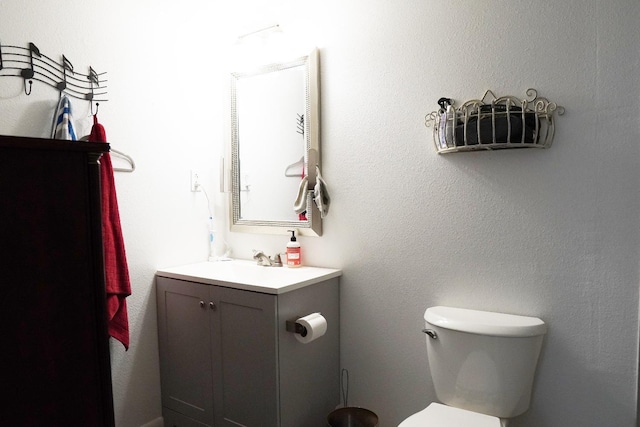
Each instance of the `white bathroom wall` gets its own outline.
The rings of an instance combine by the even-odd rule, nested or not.
[[[226,227],[225,197],[217,192],[218,158],[224,150],[224,89],[225,50],[236,36],[277,22],[291,35],[321,48],[322,170],[333,200],[322,238],[300,237],[308,264],[342,268],[342,365],[350,370],[350,403],[371,408],[381,416],[381,427],[392,427],[436,398],[428,374],[421,315],[428,306],[440,304],[541,316],[549,325],[530,412],[514,421],[514,427],[635,426],[638,352],[639,159],[639,6],[636,0],[500,1],[346,1],[302,2],[290,0],[167,1],[77,0],[26,3],[16,0],[0,0],[0,43],[22,45],[32,42],[50,57],[65,54],[79,70],[90,65],[108,73],[109,101],[100,106],[100,119],[113,146],[136,159],[136,172],[115,174],[134,294],[128,299],[132,342],[128,353],[116,342],[111,345],[117,427],[155,426],[160,415],[160,400],[153,272],[159,267],[207,259],[205,194],[189,192],[189,170],[199,169],[222,231]],[[441,95],[461,101],[481,96],[488,89],[521,97],[529,86],[565,107],[568,113],[558,118],[555,145],[550,149],[437,155],[423,122]],[[23,95],[21,78],[0,78],[0,134],[46,136],[57,95],[53,89],[35,83],[32,96]],[[236,258],[250,258],[253,248],[282,252],[287,237],[224,232]],[[89,131],[88,104],[74,102],[80,128]]]
[[[275,19],[286,29],[315,37],[321,53],[322,147],[323,175],[329,185],[332,203],[322,238],[300,238],[307,264],[342,267],[342,365],[350,370],[350,403],[370,408],[380,415],[382,427],[392,427],[436,398],[427,367],[422,315],[427,307],[439,304],[539,316],[549,324],[530,411],[513,422],[515,427],[635,426],[638,354],[638,243],[639,83],[638,2],[633,0],[599,1],[393,1],[330,1],[275,12],[254,2],[241,2],[243,10],[256,10],[246,20]],[[567,109],[558,120],[554,147],[548,150],[524,150],[436,155],[424,116],[437,108],[436,100],[443,95],[462,101],[482,96],[486,90],[523,97],[530,86]],[[256,245],[268,253],[282,250],[286,237],[231,234],[228,239],[238,256],[247,257]]]

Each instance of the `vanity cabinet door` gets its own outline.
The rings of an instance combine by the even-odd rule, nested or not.
[[[203,424],[176,412],[168,409],[165,407],[163,410],[163,417],[164,427],[209,427],[207,424]]]
[[[276,309],[276,296],[161,277],[157,277],[158,322],[163,414],[168,427],[189,427],[202,424],[218,427],[278,427],[279,421]]]
[[[212,288],[216,308],[213,312],[212,326],[214,330],[213,355],[215,418],[215,427],[274,427],[279,426],[279,420],[276,309],[276,296],[254,292],[214,286]]]
[[[162,397],[162,406],[213,427],[212,342],[210,296],[211,286],[166,278],[157,277],[158,323]]]

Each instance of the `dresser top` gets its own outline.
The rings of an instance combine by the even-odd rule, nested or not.
[[[279,267],[270,267],[258,266],[255,261],[241,260],[232,260],[230,261],[203,262],[161,269],[156,272],[158,276],[232,288],[271,294],[281,294],[330,279],[341,276],[342,271],[337,269],[302,266],[297,268]]]
[[[110,146],[106,143],[60,140],[43,138],[0,135],[0,149],[7,149],[43,150],[60,151],[73,151],[96,152],[105,152],[109,151]]]

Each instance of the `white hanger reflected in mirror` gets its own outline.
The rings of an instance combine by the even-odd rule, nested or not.
[[[301,177],[303,176],[304,168],[304,156],[299,159],[299,160],[294,163],[293,163],[286,167],[285,172],[285,177]]]

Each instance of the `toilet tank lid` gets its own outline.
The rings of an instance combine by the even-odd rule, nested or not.
[[[448,329],[470,333],[494,336],[517,337],[529,337],[543,335],[546,333],[546,325],[540,318],[508,314],[467,309],[439,306],[428,308],[425,312],[424,317],[425,321],[432,325]]]

